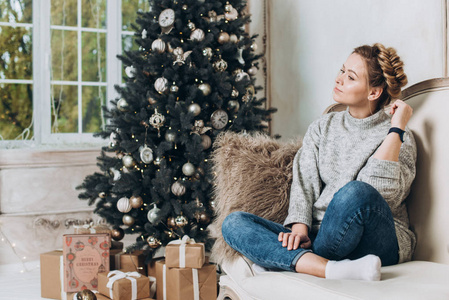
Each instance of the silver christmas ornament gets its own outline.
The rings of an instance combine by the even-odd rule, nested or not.
[[[204,96],[206,96],[210,95],[210,94],[212,90],[211,91],[211,86],[207,83],[203,83],[198,86],[198,87],[202,92]]]
[[[162,77],[159,78],[155,80],[154,86],[157,92],[161,93],[159,94],[165,93],[168,89],[168,80],[166,78]]]
[[[183,174],[187,176],[191,176],[194,175],[195,171],[195,168],[193,164],[189,162],[183,165],[182,170]]]
[[[135,222],[135,220],[132,216],[128,215],[125,214],[122,219],[123,224],[128,226],[132,226]]]
[[[194,41],[203,41],[205,37],[205,34],[203,30],[198,28],[191,32],[190,39]]]
[[[153,160],[153,152],[151,148],[150,148],[146,145],[145,145],[141,148],[140,153],[140,158],[143,163],[148,164],[152,162]]]
[[[155,205],[157,204],[153,204],[153,208],[149,210],[147,214],[147,218],[153,225],[157,225],[160,221],[160,209]]]
[[[194,23],[190,21],[189,21],[187,25],[188,28],[192,31],[196,29],[196,27]]]
[[[123,213],[128,213],[132,208],[129,201],[129,198],[125,197],[123,197],[117,201],[117,207],[118,211],[119,211]]]
[[[114,168],[110,168],[110,170],[113,176],[113,181],[117,181],[121,178],[121,174],[120,171]]]
[[[233,112],[237,112],[239,110],[240,106],[239,102],[235,100],[231,100],[229,101],[227,106],[229,111]]]
[[[125,71],[126,75],[130,78],[134,78],[136,70],[133,66],[127,66],[125,69]]]
[[[177,227],[181,228],[187,225],[188,223],[188,221],[186,217],[182,215],[175,217],[175,223]]]
[[[158,134],[160,137],[160,129],[165,123],[165,118],[162,114],[158,113],[157,109],[155,109],[155,113],[150,117],[149,121],[150,125],[158,130]]]
[[[232,12],[230,11],[234,8],[233,7],[229,2],[227,2],[224,8],[225,12]]]
[[[175,93],[177,93],[179,89],[179,87],[175,85],[172,85],[170,88],[170,92]]]
[[[184,195],[186,191],[186,187],[181,183],[178,181],[177,181],[173,183],[171,187],[171,190],[174,195],[179,197],[180,196]]]
[[[122,111],[123,112],[127,111],[129,107],[129,105],[125,99],[123,98],[122,98],[117,101],[117,106],[118,110]]]
[[[192,113],[194,116],[198,116],[201,112],[201,108],[199,104],[195,103],[193,103],[188,106],[188,112]]]
[[[153,51],[160,53],[161,53],[165,52],[166,48],[166,46],[165,42],[161,39],[157,39],[155,40],[154,40],[151,47]]]
[[[235,99],[236,98],[238,97],[239,93],[237,89],[233,87],[231,94],[231,97]]]
[[[207,47],[203,49],[203,56],[207,57],[208,59],[212,59],[211,58],[213,55],[212,49],[209,47]]]
[[[204,150],[205,150],[211,147],[212,142],[210,137],[207,135],[203,135],[201,136],[202,140],[202,145]]]
[[[155,164],[153,165],[160,166],[162,159],[160,157],[156,157],[156,158],[153,163]]]
[[[158,247],[163,244],[158,240],[158,239],[153,236],[150,236],[147,238],[147,242],[150,247],[154,249]]]
[[[182,7],[183,10],[187,10],[188,8],[188,7],[185,3]]]
[[[253,51],[257,51],[258,47],[256,43],[257,42],[253,42],[250,47],[251,50]]]
[[[256,75],[258,70],[256,66],[252,66],[252,67],[247,70],[249,71],[247,71],[249,75],[254,76]]]
[[[248,74],[247,73],[242,71],[242,72],[237,73],[236,77],[236,81],[239,82],[243,80],[250,80],[250,78]]]
[[[221,45],[222,44],[229,42],[230,38],[229,34],[226,32],[222,32],[219,34],[218,41]]]
[[[129,155],[125,155],[124,157],[123,155],[122,161],[123,165],[128,168],[130,168],[134,166],[134,162],[133,157]]]
[[[176,137],[177,137],[176,133],[172,131],[167,131],[165,135],[165,140],[169,142],[174,142],[176,141]]]

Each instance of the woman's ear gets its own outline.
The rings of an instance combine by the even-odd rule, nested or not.
[[[370,101],[374,101],[378,99],[381,95],[383,91],[383,88],[379,87],[371,87],[368,96],[368,100]]]

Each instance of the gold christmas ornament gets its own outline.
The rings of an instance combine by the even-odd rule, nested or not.
[[[224,8],[225,12],[231,12],[233,8],[233,6],[228,2],[226,2],[226,4]]]
[[[205,34],[203,30],[198,28],[191,32],[190,39],[194,41],[203,41],[205,37]]]
[[[134,224],[135,220],[132,216],[128,215],[125,214],[122,219],[123,224],[128,226],[132,226]]]
[[[251,50],[253,51],[257,51],[258,47],[256,43],[256,42],[253,41],[253,42],[250,47]]]
[[[198,87],[202,92],[204,96],[206,96],[210,95],[212,90],[210,85],[207,83],[203,83],[198,86]]]
[[[240,106],[239,102],[235,100],[231,100],[229,101],[227,106],[229,111],[233,112],[237,112],[239,110]]]
[[[207,47],[203,49],[203,56],[207,57],[208,59],[212,59],[211,58],[213,55],[212,49],[209,47]]]
[[[143,205],[143,201],[142,197],[138,196],[132,196],[129,200],[129,202],[132,208],[139,208]]]
[[[196,29],[196,27],[194,23],[190,21],[189,21],[187,25],[188,28],[192,31]]]
[[[173,217],[169,217],[167,220],[167,225],[169,228],[176,229],[177,227],[175,220],[175,218]]]
[[[76,293],[75,298],[77,300],[97,300],[96,294],[92,292],[92,291],[88,289],[85,289],[81,291]]]
[[[117,228],[113,228],[111,231],[111,237],[116,241],[120,241],[124,236],[124,230],[122,228],[118,227]]]
[[[223,72],[227,69],[228,65],[226,61],[221,58],[221,56],[220,55],[220,59],[217,61],[213,63],[213,65],[214,69],[218,72]]]
[[[203,225],[208,224],[209,224],[211,219],[209,215],[205,212],[199,212],[201,213],[197,213],[196,216],[197,222],[203,224]]]
[[[236,34],[231,34],[230,36],[230,40],[232,43],[236,43],[238,42],[238,38]]]
[[[201,137],[202,139],[202,143],[201,143],[203,147],[204,150],[206,150],[210,148],[212,143],[211,138],[207,135],[203,135]]]
[[[226,32],[222,32],[219,34],[218,41],[221,45],[222,44],[229,42],[230,38],[229,34]]]
[[[253,67],[250,67],[247,71],[249,75],[254,76],[256,75],[258,70],[256,66],[251,66]]]
[[[148,97],[148,102],[153,105],[154,104],[157,102],[154,98],[150,97]]]
[[[231,97],[235,99],[236,98],[237,98],[239,94],[238,90],[234,87],[233,88],[231,93]]]
[[[106,193],[104,192],[100,192],[99,195],[100,198],[106,198]]]
[[[199,104],[195,103],[193,103],[188,106],[188,112],[192,113],[194,116],[198,116],[201,112],[201,108]]]

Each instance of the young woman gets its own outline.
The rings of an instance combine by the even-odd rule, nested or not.
[[[410,260],[415,244],[415,236],[409,229],[408,216],[404,200],[408,194],[415,175],[416,147],[412,133],[406,126],[412,114],[412,108],[401,100],[391,101],[399,97],[402,88],[407,82],[402,63],[394,48],[385,48],[381,43],[370,46],[366,45],[356,48],[343,65],[335,81],[334,100],[348,107],[346,111],[326,114],[311,124],[303,140],[303,145],[295,157],[288,215],[283,225],[274,223],[254,215],[242,212],[231,213],[223,222],[222,231],[225,241],[233,248],[247,257],[259,266],[270,269],[289,270],[334,279],[380,280],[380,267],[391,265]]]

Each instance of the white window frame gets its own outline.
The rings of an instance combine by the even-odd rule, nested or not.
[[[51,60],[51,41],[50,29],[59,26],[50,26],[51,6],[51,0],[33,0],[32,8],[33,24],[21,23],[14,24],[13,26],[32,27],[32,52],[33,78],[30,80],[0,80],[3,83],[24,83],[33,84],[33,124],[34,140],[0,140],[0,148],[23,148],[27,147],[38,148],[53,148],[57,149],[71,147],[83,148],[98,147],[107,143],[104,139],[93,137],[93,133],[51,133]],[[84,82],[83,85],[106,86],[106,95],[105,104],[109,106],[109,101],[119,96],[113,85],[122,84],[121,62],[115,57],[122,52],[122,27],[121,0],[107,0],[106,11],[106,49],[106,83],[95,82],[89,83]],[[82,106],[78,105],[78,120],[80,128]],[[78,73],[80,71],[82,61],[78,58]],[[53,83],[72,84],[74,82],[58,82]],[[82,89],[80,81],[77,81],[78,89]],[[81,25],[79,15],[78,20],[78,29]],[[78,50],[80,54],[81,43],[78,43]],[[0,23],[0,25],[12,25],[9,23]],[[78,30],[78,35],[80,41],[80,31]],[[80,7],[81,1],[77,0]]]

